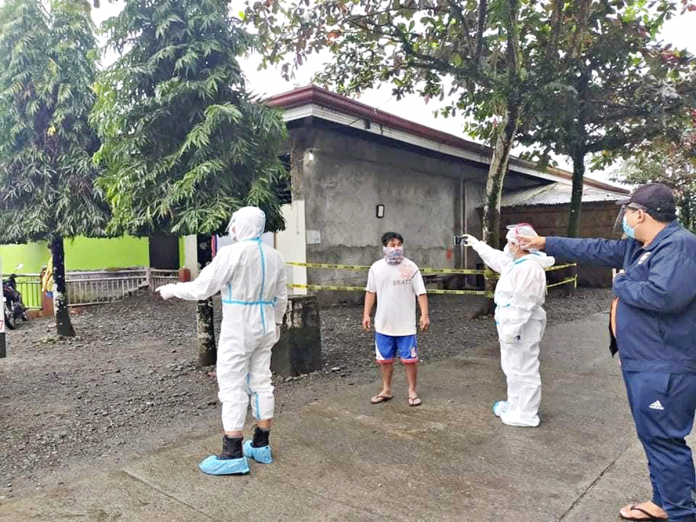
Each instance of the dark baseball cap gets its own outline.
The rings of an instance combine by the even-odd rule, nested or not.
[[[616,202],[617,205],[627,206],[632,204],[659,215],[676,214],[676,206],[672,190],[667,185],[660,183],[649,183],[636,188],[629,198]]]

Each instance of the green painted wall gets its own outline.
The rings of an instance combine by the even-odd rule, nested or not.
[[[149,238],[137,238],[125,236],[120,238],[108,239],[98,239],[79,237],[72,240],[65,240],[66,270],[95,270],[107,268],[123,268],[145,266],[149,266]],[[46,243],[35,243],[23,245],[0,245],[0,256],[3,262],[3,271],[7,273],[12,271],[17,264],[21,262],[25,265],[19,272],[24,273],[38,273],[48,260],[49,254]]]
[[[50,253],[47,248],[47,243],[35,243],[24,245],[0,245],[0,256],[2,259],[2,271],[7,274],[13,272],[17,264],[23,263],[24,267],[18,272],[27,273],[36,273],[40,272],[42,266],[46,264]]]
[[[108,239],[77,238],[73,241],[65,240],[66,270],[93,270],[105,268],[149,267],[149,239],[125,236],[120,238]]]

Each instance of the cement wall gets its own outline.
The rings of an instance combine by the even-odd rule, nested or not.
[[[453,235],[467,233],[481,236],[481,206],[484,200],[487,169],[459,159],[424,150],[392,140],[308,118],[290,129],[291,137],[287,145],[291,163],[293,205],[304,206],[304,241],[306,245],[306,262],[369,265],[382,256],[381,235],[387,231],[397,231],[405,237],[405,255],[422,267],[447,268],[475,268],[481,261],[470,249],[454,248],[452,244]],[[307,269],[306,279],[308,284],[365,286],[367,275],[365,271]],[[357,302],[362,300],[361,292],[318,292],[320,302]],[[505,190],[540,184],[540,180],[511,173],[506,177]],[[378,218],[376,214],[377,205],[384,205],[384,218]],[[302,234],[301,227],[292,228],[295,239]],[[464,283],[475,284],[473,279]]]
[[[306,238],[305,209],[304,200],[298,199],[294,199],[292,203],[284,205],[281,210],[284,218],[286,226],[285,230],[275,233],[275,247],[281,254],[286,262],[306,263]],[[303,267],[288,266],[286,269],[287,279],[289,284],[307,284],[307,269]],[[292,289],[290,293],[298,295],[307,295],[307,289]]]
[[[474,183],[471,178],[485,179],[485,172],[457,161],[434,157],[396,146],[389,140],[372,137],[368,139],[328,129],[318,129],[308,150],[303,152],[301,181],[297,172],[293,173],[293,182],[299,181],[304,196],[308,262],[369,265],[382,256],[381,234],[388,231],[397,231],[405,237],[405,255],[422,267],[453,268],[463,263],[461,254],[454,255],[451,236],[463,232],[465,224],[480,231],[480,219],[475,211],[483,191],[482,185]],[[333,284],[364,286],[367,275],[365,271],[340,271],[309,269],[307,279],[312,284]],[[465,207],[461,206],[462,180],[469,179],[466,185]],[[357,295],[353,294],[334,294],[335,300],[350,300]],[[384,218],[376,217],[376,205],[384,205]]]

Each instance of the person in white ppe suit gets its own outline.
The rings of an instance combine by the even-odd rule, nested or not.
[[[491,269],[501,274],[495,290],[495,317],[501,348],[501,367],[507,378],[507,400],[496,402],[493,407],[493,413],[509,426],[537,427],[540,423],[538,414],[541,398],[541,380],[539,370],[539,345],[546,326],[546,313],[542,306],[546,296],[546,278],[544,269],[554,265],[555,259],[537,251],[525,251],[519,246],[518,236],[537,236],[532,226],[525,223],[508,226],[507,241],[504,251],[497,250],[469,235],[465,236],[467,246],[471,246]]]
[[[222,453],[205,458],[198,466],[203,472],[213,475],[241,474],[249,472],[248,457],[262,463],[270,463],[272,459],[269,436],[274,409],[274,400],[270,366],[272,346],[278,341],[287,303],[285,264],[281,256],[276,250],[260,242],[265,226],[265,213],[257,207],[245,207],[234,212],[228,230],[237,243],[220,248],[211,263],[202,270],[198,278],[191,282],[165,285],[157,289],[164,300],[174,297],[189,300],[204,300],[220,291],[222,300],[222,326],[218,346],[216,371],[219,388],[219,398],[222,404],[223,443]],[[252,440],[242,445],[244,424],[249,404],[257,423]]]

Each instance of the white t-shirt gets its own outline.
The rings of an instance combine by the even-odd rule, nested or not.
[[[405,258],[399,265],[389,265],[384,259],[374,262],[369,271],[366,290],[377,294],[377,310],[375,316],[375,331],[381,334],[393,336],[403,336],[416,334],[416,296],[425,294],[426,291],[420,271],[416,264]]]

